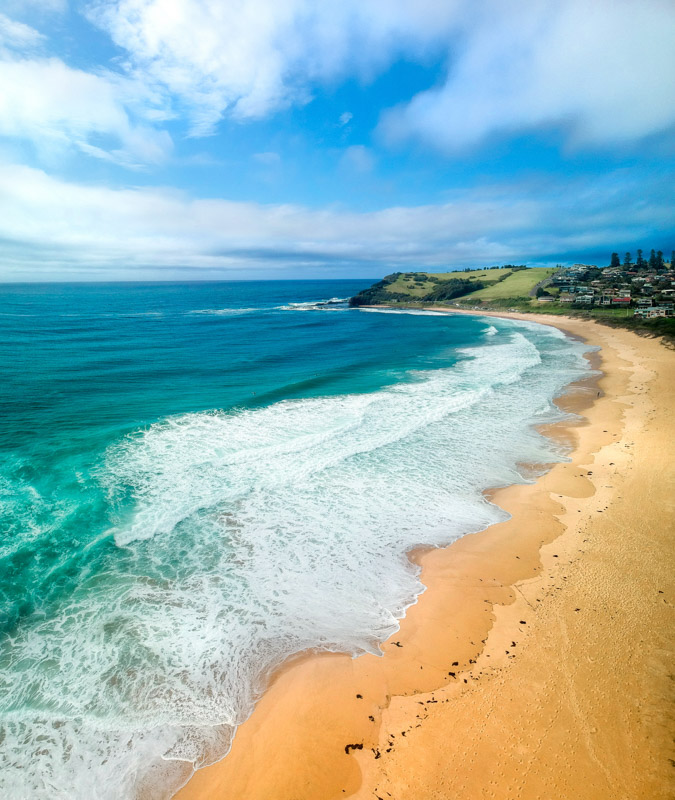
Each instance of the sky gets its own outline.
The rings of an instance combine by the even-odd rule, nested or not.
[[[0,0],[0,281],[374,278],[399,270],[441,271],[499,264],[608,263],[611,252],[675,248],[675,2],[671,0],[215,0]]]

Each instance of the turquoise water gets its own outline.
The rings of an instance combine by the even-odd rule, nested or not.
[[[551,462],[565,455],[536,433],[532,424],[561,418],[551,399],[587,369],[583,345],[543,326],[477,317],[350,310],[342,300],[369,284],[362,281],[248,283],[0,286],[0,787],[7,798],[133,798],[150,786],[152,797],[167,797],[193,768],[221,757],[276,666],[291,653],[314,647],[353,653],[375,652],[423,587],[404,553],[418,544],[441,545],[504,518],[504,512],[483,500],[482,489],[522,481],[517,462]]]

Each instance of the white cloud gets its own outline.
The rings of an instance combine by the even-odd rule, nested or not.
[[[191,118],[194,133],[209,134],[225,112],[239,119],[259,118],[291,104],[306,103],[315,84],[355,74],[367,77],[388,65],[401,52],[420,56],[454,24],[454,8],[461,0],[418,0],[414,6],[407,0],[342,0],[338,3],[318,0],[231,0],[92,0],[88,17],[110,33],[114,41],[129,53],[130,68],[150,82],[166,86],[171,93],[180,98]]]
[[[152,105],[152,98],[143,86],[111,74],[98,75],[71,68],[58,59],[0,60],[0,135],[31,140],[42,156],[50,156],[73,146],[85,153],[119,162],[129,166],[147,163],[156,163],[167,157],[172,141],[167,133],[155,130],[148,124],[132,121],[129,109]]]
[[[282,272],[299,278],[303,274],[382,274],[397,268],[440,268],[521,260],[545,260],[565,251],[584,251],[597,246],[612,248],[646,241],[651,230],[667,230],[672,218],[672,201],[664,202],[663,186],[651,186],[618,172],[593,185],[583,182],[558,185],[543,184],[498,186],[469,190],[440,205],[389,208],[361,213],[333,209],[313,210],[304,207],[196,199],[168,189],[133,188],[116,190],[61,181],[29,167],[0,166],[0,235],[4,252],[0,280],[72,277],[126,278],[199,277],[260,277]]]
[[[509,134],[541,127],[561,127],[575,144],[621,143],[658,132],[675,122],[675,71],[672,65],[672,42],[675,37],[675,11],[670,0],[539,0],[535,3],[506,3],[501,0],[420,0],[342,0],[338,3],[318,0],[90,0],[89,16],[129,53],[128,69],[147,83],[164,87],[179,101],[196,134],[211,134],[225,113],[241,120],[262,117],[288,105],[306,103],[318,86],[352,75],[368,80],[403,56],[416,60],[448,59],[449,69],[445,84],[418,96],[388,117],[384,127],[392,138],[414,135],[450,150],[473,145],[496,133]],[[351,117],[345,111],[339,122],[345,125]]]
[[[46,44],[42,33],[0,13],[0,134],[31,139],[44,153],[58,146],[75,146],[85,153],[129,165],[161,161],[170,149],[169,135],[159,130],[170,106],[187,118],[193,134],[211,134],[224,114],[243,120],[267,116],[288,105],[307,103],[318,88],[352,76],[369,81],[401,57],[449,65],[445,82],[385,116],[381,127],[391,139],[415,137],[449,151],[460,150],[498,135],[511,135],[543,128],[559,130],[572,145],[615,145],[638,140],[675,124],[675,70],[672,66],[675,13],[671,0],[554,0],[539,0],[535,3],[506,3],[501,0],[359,0],[227,0],[89,0],[87,13],[128,55],[117,63],[120,74],[100,69],[89,72],[71,68],[57,59],[36,59],[33,50]],[[64,10],[64,0],[12,0],[7,9]],[[340,126],[349,125],[351,111],[339,116]]]
[[[465,30],[461,47],[453,55],[447,79],[442,86],[420,94],[408,104],[385,117],[383,129],[392,139],[414,135],[447,150],[459,150],[480,143],[490,136],[552,127],[563,131],[571,145],[613,145],[628,142],[662,131],[675,124],[675,70],[672,45],[675,40],[675,8],[670,0],[643,0],[639,4],[628,0],[541,0],[536,3],[515,4],[499,2],[484,2],[479,12]]]
[[[8,50],[16,49],[24,51],[38,46],[45,38],[42,34],[33,28],[23,23],[14,20],[0,12],[0,56],[5,56]]]

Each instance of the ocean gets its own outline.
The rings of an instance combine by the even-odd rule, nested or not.
[[[518,465],[565,460],[565,450],[538,434],[535,426],[565,418],[551,401],[571,382],[588,374],[587,346],[552,328],[513,320],[424,312],[354,310],[343,302],[372,281],[283,281],[268,282],[0,285],[0,796],[10,798],[124,799],[169,797],[193,769],[225,755],[237,725],[246,719],[273,672],[288,656],[309,649],[374,654],[424,588],[405,553],[418,546],[442,546],[507,517],[481,494],[485,489],[533,480]]]

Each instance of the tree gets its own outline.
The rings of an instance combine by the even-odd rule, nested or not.
[[[657,260],[656,253],[654,249],[652,249],[650,255],[649,262],[649,268],[654,271],[657,267]]]
[[[640,248],[637,251],[636,265],[638,269],[643,269],[647,267],[647,263],[643,256],[643,252]]]
[[[631,256],[630,252],[626,252],[624,257],[624,261],[623,263],[624,269],[629,269],[632,267]]]
[[[656,255],[656,268],[659,270],[663,269],[664,267],[663,252],[659,250]]]
[[[453,299],[480,289],[485,288],[485,284],[478,280],[460,279],[449,279],[439,284],[421,298],[423,300],[441,301]]]
[[[675,250],[671,252],[670,265],[671,270],[675,268]]]
[[[620,266],[620,259],[618,253],[612,253],[611,257],[610,266],[610,267],[615,268],[619,268]]]

